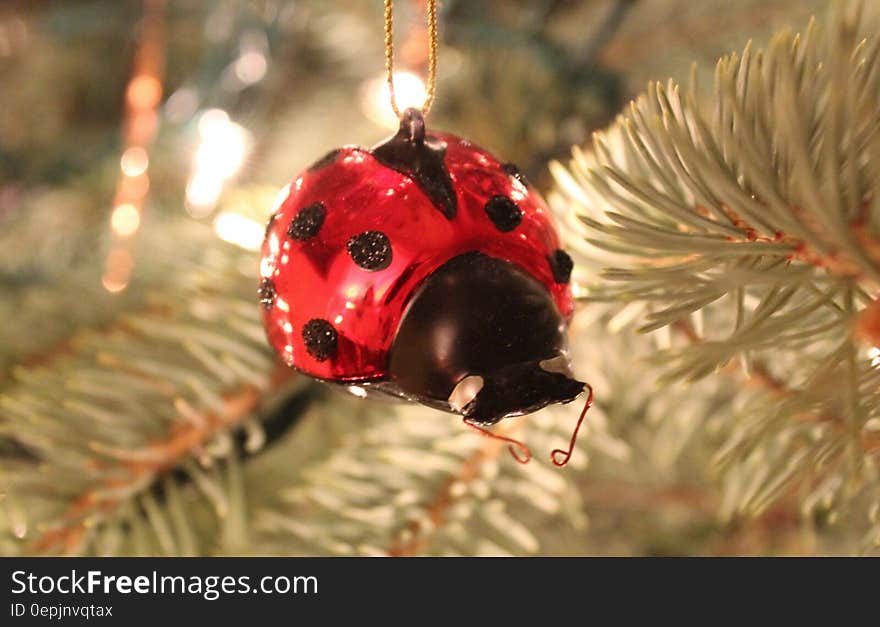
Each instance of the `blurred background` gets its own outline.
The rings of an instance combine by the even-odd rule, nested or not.
[[[543,461],[520,467],[449,417],[425,408],[356,399],[278,368],[262,336],[255,294],[257,252],[275,193],[315,158],[342,144],[372,145],[396,128],[384,81],[381,2],[297,0],[4,0],[0,6],[0,407],[1,552],[92,554],[346,554],[365,555],[800,554],[853,551],[867,527],[837,529],[832,509],[805,522],[798,504],[782,501],[746,515],[726,508],[709,460],[718,439],[710,419],[732,401],[731,385],[712,379],[678,390],[653,385],[650,370],[630,366],[644,344],[599,322],[603,310],[584,306],[571,328],[577,368],[601,394],[571,468],[559,472]],[[650,79],[687,79],[692,63],[709,86],[716,58],[787,25],[799,28],[828,5],[820,0],[446,0],[440,3],[440,47],[437,98],[428,123],[466,137],[520,166],[538,188],[552,192],[547,162],[563,158],[611,121]],[[395,2],[398,99],[415,104],[423,99],[427,41],[422,1]],[[577,408],[560,406],[529,418],[519,434],[538,451],[565,443]]]

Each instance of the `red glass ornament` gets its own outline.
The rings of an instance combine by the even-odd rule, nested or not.
[[[389,354],[412,297],[438,269],[459,256],[479,254],[505,262],[539,282],[550,296],[545,307],[556,309],[561,328],[574,311],[569,281],[572,260],[562,251],[548,206],[517,169],[470,142],[450,134],[427,134],[419,112],[408,111],[397,136],[370,151],[351,145],[331,152],[306,170],[287,187],[268,226],[262,250],[260,296],[268,339],[285,363],[312,377],[347,384],[370,384],[389,380]],[[564,393],[558,389],[530,407],[509,407],[504,416],[523,413],[551,402],[569,402],[585,385],[562,376],[569,385]],[[417,393],[404,396],[451,410],[445,399],[427,398]],[[476,421],[487,425],[503,416]]]
[[[560,246],[549,209],[536,191],[522,182],[522,177],[508,173],[495,157],[468,141],[448,134],[437,134],[447,145],[445,163],[459,199],[456,220],[446,219],[411,178],[379,163],[368,150],[352,146],[344,147],[301,174],[290,184],[288,194],[270,223],[262,250],[261,277],[274,282],[275,306],[264,310],[264,321],[271,344],[287,364],[313,377],[348,382],[379,380],[387,375],[388,353],[409,298],[426,277],[451,258],[473,250],[514,263],[546,286],[564,317],[570,317],[573,307],[569,283],[556,283],[550,260]],[[354,263],[346,248],[350,238],[366,231],[380,231],[388,236],[393,252],[389,267],[370,272]],[[319,361],[309,354],[301,336],[302,327],[314,318],[330,321],[339,337],[336,358]],[[522,211],[522,222],[514,231],[500,232],[487,217],[484,205],[495,195],[512,198]],[[293,240],[287,232],[299,209],[321,202],[327,212],[318,234],[304,241]]]

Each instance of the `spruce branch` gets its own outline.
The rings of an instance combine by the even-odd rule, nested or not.
[[[858,40],[854,25],[838,21],[824,32],[813,21],[802,38],[782,31],[765,51],[753,51],[749,44],[741,56],[733,54],[717,63],[713,110],[701,107],[695,81],[684,91],[674,82],[652,84],[609,131],[596,135],[592,154],[576,149],[569,169],[552,164],[560,189],[592,232],[590,242],[632,260],[663,259],[665,263],[632,264],[629,282],[648,282],[675,259],[696,279],[709,270],[736,269],[736,263],[778,259],[798,271],[804,263],[841,277],[877,282],[876,182],[877,106],[879,45],[875,39]],[[609,291],[618,297],[627,294],[627,287]],[[818,186],[816,180],[829,180],[828,185]],[[846,132],[841,131],[842,120],[848,121]]]
[[[508,446],[495,439],[487,441],[471,455],[463,460],[461,466],[454,476],[446,480],[426,508],[426,518],[412,520],[407,527],[398,534],[387,552],[389,556],[410,556],[424,553],[430,545],[431,535],[434,530],[444,525],[450,509],[465,492],[468,485],[479,477],[481,466],[488,461],[497,459]],[[496,430],[499,435],[510,436],[523,423],[517,423],[505,430]]]
[[[164,474],[178,468],[189,458],[205,459],[205,448],[219,435],[229,430],[237,428],[258,409],[263,401],[263,391],[249,383],[223,396],[223,411],[208,413],[200,412],[180,398],[175,399],[175,407],[186,420],[188,424],[172,425],[165,440],[156,441],[137,449],[116,449],[94,442],[91,448],[99,455],[110,460],[95,460],[93,466],[108,478],[89,488],[69,506],[58,523],[43,530],[30,546],[31,550],[38,553],[56,552],[71,553],[81,547],[83,537],[90,527],[112,517],[130,495],[141,491]],[[292,377],[292,370],[279,367],[271,378],[271,388],[275,388]],[[156,520],[160,515],[151,493],[145,492],[143,502],[150,520]]]
[[[665,84],[644,98],[658,105],[631,112],[629,125],[610,130],[592,155],[577,148],[570,172],[554,165],[560,183],[554,198],[583,283],[591,265],[609,267],[596,285],[574,287],[585,301],[569,329],[576,372],[598,390],[573,462],[563,473],[548,466],[545,452],[566,442],[577,407],[557,407],[498,426],[518,429],[537,455],[530,467],[517,466],[500,445],[463,429],[459,419],[417,407],[359,400],[297,377],[289,384],[277,379],[254,305],[255,257],[219,243],[209,230],[152,208],[146,220],[163,219],[159,230],[146,229],[132,289],[120,296],[106,294],[94,274],[107,212],[95,202],[105,191],[59,189],[0,219],[0,319],[0,432],[0,554],[37,551],[111,555],[284,554],[358,555],[663,554],[747,554],[876,551],[880,543],[878,372],[880,313],[875,300],[877,194],[854,194],[879,179],[871,92],[854,87],[836,105],[826,98],[826,83],[809,84],[821,58],[827,70],[827,33],[813,26],[812,35],[789,39],[775,59],[793,65],[777,87],[765,53],[750,47],[734,68],[744,91],[722,76],[723,108],[695,89],[692,101]],[[279,183],[312,153],[377,131],[339,124],[354,65],[366,59],[359,35],[330,40],[318,29],[322,58],[343,69],[339,88],[290,91],[282,79],[270,103],[273,123],[252,129],[259,143],[248,174]],[[821,196],[842,197],[843,219],[800,184],[804,166],[793,158],[807,145],[813,170],[826,162],[827,138],[840,137],[838,191],[814,177]],[[475,127],[487,145],[499,148],[517,134],[487,132],[486,119],[523,119],[522,98],[491,98]],[[863,84],[877,80],[876,44],[867,41],[852,48]],[[571,80],[544,81],[548,101],[594,108],[595,97],[572,99]],[[784,96],[798,104],[797,123],[806,141],[789,143],[793,121],[775,122],[788,104],[761,104]],[[519,74],[503,73],[506,93],[519,93],[537,77],[534,64],[521,64]],[[360,21],[335,8],[325,15],[357,35]],[[532,132],[519,148],[533,157],[546,142]],[[250,198],[247,188],[234,211],[271,202]],[[654,386],[648,367],[659,363],[667,377]],[[825,113],[836,108],[846,115],[834,130]],[[636,322],[648,336],[620,333]],[[546,135],[531,113],[525,127]],[[180,162],[156,157],[150,168]],[[851,117],[852,102],[870,115]],[[156,170],[156,190],[169,182]]]
[[[180,218],[142,236],[151,254],[143,258],[138,278],[164,286],[161,291],[137,290],[146,300],[123,299],[107,323],[100,317],[65,340],[22,356],[5,381],[0,395],[4,506],[9,524],[4,544],[16,544],[20,552],[77,554],[110,551],[177,554],[213,551],[216,542],[243,545],[242,504],[234,499],[237,451],[230,434],[245,431],[250,449],[262,440],[258,418],[278,392],[290,388],[291,370],[278,368],[265,345],[258,311],[253,302],[253,258],[219,241],[209,228]],[[56,299],[70,299],[80,286],[55,284]],[[217,526],[215,541],[192,529],[195,524]],[[229,537],[235,520],[239,531]],[[30,312],[25,308],[20,315],[26,321]],[[209,512],[207,524],[202,509]]]
[[[864,503],[876,498],[877,437],[873,425],[878,413],[876,356],[861,341],[873,339],[874,294],[880,282],[880,225],[877,182],[880,166],[880,42],[855,5],[837,6],[824,26],[812,20],[802,36],[780,31],[763,51],[751,45],[718,61],[712,93],[702,93],[693,76],[685,89],[672,82],[652,84],[609,129],[595,135],[591,152],[575,147],[569,165],[551,164],[558,186],[551,199],[570,228],[569,237],[587,267],[604,267],[600,281],[587,281],[585,300],[604,301],[619,312],[612,320],[640,321],[639,331],[669,338],[649,359],[662,367],[662,382],[693,381],[725,371],[744,383],[735,405],[727,409],[713,464],[725,490],[719,510],[726,517],[759,515],[781,499],[796,496],[806,517],[818,509],[864,514]]]
[[[257,552],[318,555],[510,555],[552,551],[553,538],[542,532],[549,520],[564,528],[582,529],[586,522],[581,501],[577,493],[577,477],[582,475],[588,455],[580,449],[564,477],[542,455],[523,467],[508,456],[506,447],[463,428],[460,418],[412,406],[376,401],[372,403],[338,402],[339,419],[325,413],[306,416],[302,432],[293,435],[287,451],[278,449],[255,463],[273,466],[271,455],[290,457],[296,451],[310,451],[313,459],[296,470],[273,503],[267,503],[256,516]],[[562,409],[511,424],[530,445],[547,451],[565,439],[573,408]],[[304,430],[322,428],[334,434],[340,427],[333,423],[361,425],[325,448],[315,449],[316,436]],[[602,441],[612,440],[598,420],[589,428],[594,440],[585,446],[599,453]]]

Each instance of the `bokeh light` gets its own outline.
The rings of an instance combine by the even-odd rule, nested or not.
[[[147,152],[143,147],[137,146],[132,146],[124,151],[120,160],[120,166],[123,173],[129,177],[135,177],[145,173],[149,165],[149,160]]]
[[[362,88],[361,99],[361,107],[365,116],[375,123],[388,128],[397,128],[399,121],[391,107],[390,92],[385,75],[368,81]],[[409,107],[420,108],[424,103],[426,96],[426,87],[421,78],[411,72],[394,72],[394,81],[396,100],[400,112]]]
[[[116,207],[111,215],[111,227],[114,233],[122,237],[128,237],[134,234],[140,226],[140,212],[133,204],[125,203]]]
[[[226,112],[219,109],[209,109],[200,116],[198,126],[200,141],[195,153],[194,162],[194,169],[186,188],[186,200],[187,208],[194,217],[205,217],[214,209],[226,182],[237,173],[243,164],[250,145],[250,136],[247,130],[231,120]]]
[[[142,74],[133,78],[129,84],[127,91],[127,99],[130,106],[135,109],[152,109],[157,105],[161,97],[162,91],[162,87],[160,81],[154,76],[146,74]]]
[[[219,238],[247,250],[259,250],[262,244],[264,232],[264,226],[254,220],[234,212],[223,212],[218,215],[214,222],[214,229]]]

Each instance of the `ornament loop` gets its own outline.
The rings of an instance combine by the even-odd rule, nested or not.
[[[411,107],[405,110],[401,116],[400,129],[400,133],[404,134],[409,142],[416,143],[423,143],[425,138],[426,128],[426,124],[422,112],[415,108]]]

